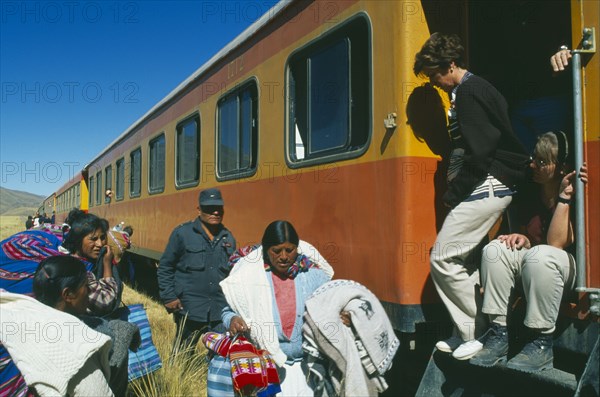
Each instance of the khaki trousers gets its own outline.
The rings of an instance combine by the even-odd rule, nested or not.
[[[478,268],[481,261],[475,250],[512,200],[512,196],[494,197],[490,187],[490,197],[461,203],[448,214],[438,235],[430,256],[431,275],[437,290],[449,313],[454,323],[459,336],[465,341],[471,340],[482,334],[487,328],[487,320],[481,312],[482,299],[479,289],[480,282]]]
[[[565,291],[569,291],[574,287],[575,273],[574,261],[568,253],[561,249],[546,245],[539,245],[528,249],[512,250],[498,240],[494,240],[484,248],[481,267],[481,278],[484,289],[483,308],[483,313],[491,315],[508,316],[509,300],[513,288],[521,284],[523,289],[524,296],[527,302],[524,324],[529,328],[549,332],[553,331],[559,311],[560,303]]]

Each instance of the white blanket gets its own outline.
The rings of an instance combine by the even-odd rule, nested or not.
[[[15,364],[22,374],[28,386],[34,387],[39,395],[63,396],[78,390],[70,381],[74,379],[78,382],[83,379],[79,372],[93,355],[103,374],[96,374],[94,379],[99,379],[103,381],[95,384],[94,395],[113,395],[105,381],[110,375],[108,356],[111,346],[110,338],[91,329],[74,316],[51,308],[26,295],[10,293],[0,289],[0,339],[8,351]],[[86,386],[90,386],[90,377]],[[86,392],[92,391],[87,387]]]
[[[274,325],[273,304],[270,284],[264,269],[264,263],[261,245],[255,250],[241,258],[233,268],[229,276],[220,283],[226,299],[230,307],[243,318],[250,328],[250,335],[260,348],[269,351],[278,365],[282,367],[287,358],[285,353],[281,350]],[[298,253],[305,255],[327,274],[331,277],[333,276],[333,269],[315,247],[301,239],[298,246]]]
[[[318,288],[306,303],[305,323],[303,329],[305,342],[312,342],[316,346],[307,346],[308,350],[316,349],[334,363],[340,372],[339,376],[329,373],[338,396],[362,396],[384,391],[388,386],[382,376],[389,370],[400,343],[378,298],[364,286],[351,280],[333,280]],[[349,311],[352,322],[351,328],[344,325],[340,317],[341,311]]]

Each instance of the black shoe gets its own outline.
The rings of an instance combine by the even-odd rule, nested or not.
[[[470,363],[478,366],[489,367],[493,367],[497,362],[505,361],[509,346],[508,339],[507,327],[492,322],[491,328],[488,330],[488,334],[482,350],[469,360]]]
[[[552,334],[536,334],[535,338],[524,346],[521,352],[507,362],[507,367],[509,368],[530,373],[553,368],[553,341]]]

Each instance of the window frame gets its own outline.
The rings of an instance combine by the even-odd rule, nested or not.
[[[130,151],[129,154],[130,169],[129,178],[129,198],[137,198],[141,196],[142,186],[142,176],[143,160],[142,149],[139,145],[138,147]],[[134,192],[132,189],[133,185],[134,173],[136,170],[133,165],[133,156],[135,152],[139,152],[139,171],[137,171],[139,184],[138,191]]]
[[[287,58],[285,68],[285,114],[284,118],[285,128],[285,156],[288,167],[293,168],[300,168],[359,157],[367,151],[370,146],[372,138],[373,104],[373,73],[372,28],[370,19],[366,13],[360,12],[294,51]],[[292,89],[293,71],[295,67],[303,62],[308,65],[308,59],[328,47],[333,45],[346,39],[349,43],[348,63],[348,97],[349,101],[348,120],[350,128],[347,136],[347,144],[340,149],[326,149],[310,154],[308,147],[305,143],[305,155],[303,159],[296,159],[296,134],[295,121],[292,117],[297,109],[294,93]],[[309,98],[313,92],[310,86],[309,72],[306,71],[307,79],[305,86],[307,103],[306,118],[310,123],[310,117],[308,105]],[[353,71],[355,63],[362,63],[361,58],[365,59],[364,52],[366,50],[366,60],[361,65],[369,79],[364,80],[360,71]],[[360,109],[351,110],[357,100],[365,100]],[[360,141],[358,145],[352,143],[353,136],[359,137]],[[365,84],[355,88],[352,84]],[[354,117],[357,113],[363,119]],[[307,135],[311,132],[307,126]],[[361,95],[367,98],[360,99]]]
[[[88,180],[89,184],[88,206],[91,207],[95,206],[94,203],[95,182],[95,177],[94,175],[90,175]]]
[[[119,201],[123,200],[125,196],[126,174],[126,168],[125,157],[121,157],[115,161],[115,166],[116,170],[115,175],[115,201]],[[121,179],[120,176],[120,169],[119,165],[121,165],[122,173],[122,189],[119,188],[119,183]]]
[[[215,113],[215,141],[216,177],[217,181],[222,181],[240,179],[252,176],[256,174],[258,166],[259,146],[260,96],[260,92],[258,88],[258,80],[254,75],[223,95],[217,101]],[[220,146],[221,130],[220,105],[226,100],[234,96],[238,97],[237,131],[239,136],[242,129],[240,128],[242,120],[240,116],[241,108],[239,98],[248,89],[253,90],[251,93],[251,101],[252,106],[251,113],[252,123],[250,133],[250,163],[249,167],[243,168],[238,168],[232,171],[221,171],[220,166]],[[239,145],[237,149],[238,158],[241,151]]]
[[[201,140],[201,118],[199,112],[194,112],[193,114],[189,115],[178,122],[175,129],[175,157],[174,178],[176,190],[198,186],[201,178],[201,151],[202,147]],[[196,121],[197,147],[197,159],[196,164],[197,170],[197,175],[195,179],[188,181],[181,181],[178,174],[179,168],[179,135],[181,130],[191,121]]]
[[[102,204],[103,200],[102,201],[103,174],[102,169],[101,169],[96,172],[95,178],[96,176],[96,195],[95,202],[98,207]]]
[[[112,164],[110,164],[105,167],[104,172],[104,190],[105,192],[110,189],[112,191],[113,191],[112,184],[113,180],[112,171]],[[104,202],[106,203],[110,203],[111,199],[112,198],[105,195]],[[110,174],[110,179],[109,176],[109,172]]]
[[[166,183],[166,135],[163,131],[149,141],[148,146],[148,194],[158,194],[164,192]],[[153,157],[153,148],[152,144],[160,140],[162,138],[163,144],[163,148],[162,171],[162,185],[157,188],[153,186],[153,179],[152,177],[154,160]]]

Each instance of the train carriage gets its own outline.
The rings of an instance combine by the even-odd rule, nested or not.
[[[194,217],[199,190],[220,187],[226,202],[225,222],[241,245],[258,242],[263,227],[274,219],[290,219],[302,237],[314,244],[335,268],[336,277],[357,280],[381,298],[397,331],[415,336],[421,323],[444,321],[444,311],[429,276],[429,253],[446,211],[440,200],[445,188],[444,156],[449,146],[446,131],[446,96],[428,86],[411,72],[414,55],[433,31],[454,32],[464,36],[471,64],[502,63],[502,53],[490,59],[485,51],[485,24],[476,20],[477,2],[459,1],[304,1],[280,2],[128,128],[86,166],[84,171],[56,193],[58,220],[74,205],[90,211],[116,224],[122,221],[135,227],[134,254],[157,263],[173,227]],[[598,208],[600,177],[593,171],[583,199],[583,246],[579,301],[569,306],[574,320],[597,325],[595,314],[589,313],[589,299],[597,303],[597,290],[600,286]],[[583,50],[583,83],[574,90],[583,92],[581,101],[583,124],[580,147],[591,171],[600,168],[599,76],[598,54]],[[579,42],[584,28],[593,27],[598,35],[598,1],[562,1],[570,10],[570,27],[574,48],[584,49]]]
[[[199,190],[218,185],[227,201],[227,224],[241,244],[256,242],[261,226],[275,219],[289,219],[333,264],[339,277],[360,280],[386,302],[399,304],[397,327],[402,330],[414,331],[414,320],[423,321],[420,305],[436,302],[428,277],[428,250],[435,239],[436,168],[440,158],[414,136],[403,115],[411,89],[422,84],[406,66],[428,34],[420,17],[408,18],[400,2],[387,9],[374,2],[283,3],[266,15],[165,98],[88,165],[89,210],[116,223],[123,221],[135,227],[137,254],[158,259],[171,229],[193,216]],[[389,62],[374,62],[380,54],[393,55]],[[412,37],[399,45],[400,28]],[[114,189],[114,196],[108,201],[104,193]]]
[[[76,208],[86,212],[88,211],[88,196],[89,198],[87,179],[87,173],[84,169],[78,172],[55,193],[55,205],[56,219],[57,223],[62,223],[66,218],[70,210]]]
[[[46,213],[50,217],[53,211],[54,211],[55,207],[56,194],[54,193],[53,193],[45,199],[40,210],[40,214]]]

